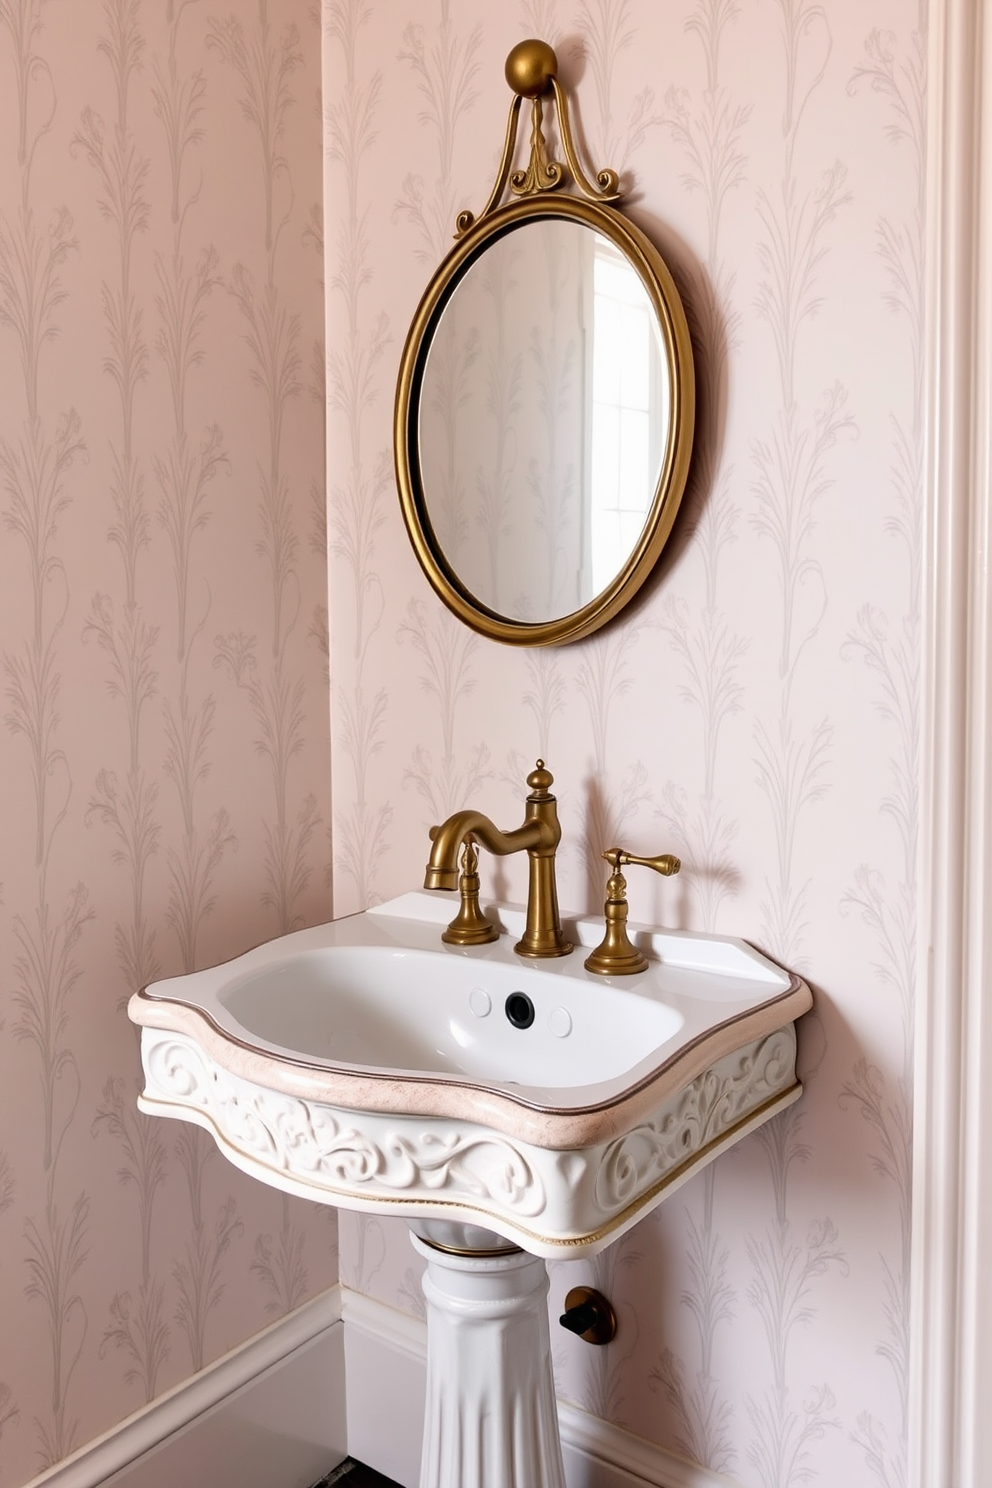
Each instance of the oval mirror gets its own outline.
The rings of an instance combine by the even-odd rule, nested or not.
[[[646,237],[618,212],[597,202],[559,196],[528,199],[491,211],[467,230],[431,281],[414,320],[402,358],[396,404],[395,453],[401,503],[414,550],[435,592],[461,620],[492,639],[523,645],[558,644],[586,636],[614,616],[645,582],[669,535],[683,493],[691,450],[694,404],[691,346],[681,301],[667,268]]]

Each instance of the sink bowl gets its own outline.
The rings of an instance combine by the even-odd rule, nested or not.
[[[439,937],[452,912],[451,895],[421,890],[352,917],[274,940],[225,965],[153,984],[130,999],[129,1016],[142,1026],[143,1110],[201,1123],[236,1165],[281,1189],[346,1208],[396,1214],[419,1222],[481,1227],[539,1256],[564,1258],[597,1253],[717,1153],[797,1098],[795,1020],[812,1005],[807,985],[740,940],[631,926],[632,938],[650,961],[646,972],[607,979],[584,971],[582,950],[598,943],[603,922],[590,918],[566,923],[575,954],[536,965],[521,961],[511,948],[523,927],[523,911],[510,906],[486,906],[505,934],[493,945],[449,948]]]
[[[408,1075],[436,1074],[473,1084],[522,1084],[560,1090],[571,1100],[583,1087],[627,1073],[649,1049],[661,1048],[680,1028],[684,1019],[675,1009],[624,990],[598,988],[572,975],[551,981],[542,970],[495,961],[473,963],[467,980],[465,959],[436,950],[377,945],[324,945],[309,949],[285,949],[282,955],[206,991],[204,1003],[217,1023],[236,1037],[249,1036],[275,1051],[312,1062],[366,1067]]]

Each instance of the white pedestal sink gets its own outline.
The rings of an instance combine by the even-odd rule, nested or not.
[[[451,896],[421,890],[361,914],[268,943],[223,966],[154,984],[131,999],[129,1016],[142,1027],[143,1111],[199,1122],[233,1162],[264,1182],[323,1203],[406,1217],[428,1262],[428,1410],[421,1488],[563,1488],[548,1339],[545,1259],[592,1255],[604,1248],[718,1153],[797,1098],[795,1020],[812,1005],[807,985],[738,940],[630,926],[634,941],[649,959],[648,971],[619,979],[592,976],[579,955],[526,965],[511,950],[524,925],[521,909],[487,906],[507,935],[474,949],[445,946],[438,934],[451,915]],[[603,923],[591,917],[566,924],[575,946],[595,946]]]

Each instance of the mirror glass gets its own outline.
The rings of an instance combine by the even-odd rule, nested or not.
[[[454,282],[441,307],[429,339],[415,414],[424,505],[439,548],[451,571],[482,605],[516,623],[546,623],[574,613],[607,589],[627,564],[652,511],[672,437],[671,366],[655,308],[638,271],[608,237],[583,220],[531,216],[489,242]]]

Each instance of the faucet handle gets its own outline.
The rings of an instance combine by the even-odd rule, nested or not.
[[[627,932],[628,905],[626,895],[626,881],[620,866],[630,864],[647,867],[665,876],[677,874],[681,867],[679,858],[669,853],[653,857],[638,857],[617,847],[604,850],[602,856],[611,866],[613,871],[608,882],[605,909],[605,931],[603,940],[584,962],[587,970],[600,975],[629,975],[645,970],[648,964],[647,959],[630,942]]]
[[[676,855],[664,854],[653,857],[640,857],[631,854],[622,849],[614,847],[606,850],[600,855],[614,868],[614,874],[618,873],[620,866],[629,864],[648,867],[664,876],[670,876],[680,873],[681,861]]]
[[[462,946],[486,944],[498,940],[499,933],[495,926],[484,916],[479,906],[480,882],[478,871],[478,855],[473,835],[469,832],[463,841],[459,882],[460,904],[458,913],[441,936],[442,942]]]

